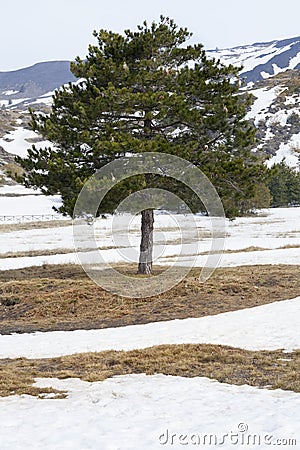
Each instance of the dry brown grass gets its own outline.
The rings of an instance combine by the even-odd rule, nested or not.
[[[46,250],[47,249],[39,250],[31,250],[16,252],[8,252],[1,254],[0,255],[0,259],[4,258],[29,257],[48,256],[52,255],[63,254],[75,253],[78,251],[77,250],[70,248],[58,248],[60,249],[56,249]],[[114,249],[117,247],[113,246],[100,246],[102,247],[97,247],[98,250],[105,250]],[[90,252],[95,251],[95,248],[85,248],[84,251],[86,252]],[[120,246],[117,248],[125,248]]]
[[[251,246],[244,249],[232,250],[225,250],[221,253],[241,253],[245,252],[262,251],[268,251],[280,249],[286,249],[299,248],[300,246],[296,244],[286,244],[288,245],[281,246],[277,248],[268,248]]]
[[[24,358],[0,360],[0,396],[24,393],[41,396],[45,393],[53,392],[63,397],[65,393],[50,389],[40,389],[31,385],[36,377],[49,377],[63,379],[73,377],[91,382],[100,381],[113,376],[119,375],[144,373],[151,375],[158,373],[169,375],[187,377],[206,377],[226,383],[238,385],[246,384],[254,386],[274,389],[278,388],[300,392],[300,351],[285,354],[281,351],[249,351],[223,346],[200,344],[202,345],[166,345],[131,351],[109,351],[98,353],[89,353],[53,358],[29,360]]]
[[[198,280],[199,270],[193,269],[184,280],[168,292],[152,297],[140,299],[132,298],[122,298],[105,291],[88,278],[80,266],[45,266],[0,272],[0,333],[63,330],[101,328],[122,326],[126,325],[192,317],[201,317],[260,305],[295,297],[300,295],[300,287],[299,266],[256,266],[218,269],[206,283],[200,284]],[[123,266],[123,272],[135,274],[136,268],[132,266]],[[160,267],[157,271],[165,270]]]
[[[17,231],[22,231],[36,229],[58,228],[72,225],[72,220],[66,220],[68,219],[64,220],[56,220],[42,221],[38,221],[18,223],[4,223],[0,224],[0,232],[3,233],[7,233]]]
[[[14,180],[15,180],[19,177],[21,177],[24,173],[24,169],[18,164],[14,162],[10,162],[5,165],[3,169],[6,174]]]
[[[188,256],[206,255],[211,254],[227,254],[244,253],[260,251],[268,251],[280,249],[286,249],[299,248],[300,246],[296,244],[286,244],[288,245],[281,246],[277,248],[269,248],[252,246],[244,248],[238,249],[230,249],[219,251],[207,251],[196,253],[189,253]],[[172,259],[178,255],[173,254],[175,255],[169,255],[164,257],[164,259]]]
[[[47,256],[59,254],[65,254],[74,253],[77,251],[73,249],[61,248],[60,249],[44,250],[32,250],[16,252],[7,252],[0,255],[1,259],[10,258],[30,257]]]
[[[287,244],[289,245],[285,245],[278,248],[281,249],[286,249],[299,248],[300,246],[295,244],[296,245],[292,244]]]

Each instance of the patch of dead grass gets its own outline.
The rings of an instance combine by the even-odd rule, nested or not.
[[[76,252],[78,251],[73,248],[57,248],[59,249],[55,249],[45,250],[47,249],[39,250],[31,250],[16,252],[8,252],[1,254],[0,253],[0,257],[1,259],[10,258],[29,257],[48,256],[61,254],[78,253]],[[116,247],[114,246],[100,246],[102,247],[97,247],[98,250],[106,250],[115,249]],[[85,247],[84,252],[90,252],[95,251],[95,248],[86,248]],[[119,248],[125,248],[123,247],[117,247]]]
[[[107,378],[118,375],[137,374],[144,373],[148,375],[159,373],[167,375],[187,377],[206,377],[230,384],[241,385],[245,384],[262,388],[281,389],[300,392],[300,351],[285,354],[281,351],[248,351],[231,347],[205,344],[186,344],[184,345],[163,345],[139,350],[127,351],[112,351],[78,354],[56,358],[36,359],[29,360],[24,358],[0,360],[0,396],[24,393],[41,396],[53,392],[57,395],[63,397],[65,393],[49,388],[38,388],[32,385],[35,378],[46,377],[63,379],[70,378],[79,378],[88,382],[102,381]]]
[[[221,268],[215,271],[211,278],[202,285],[198,280],[200,269],[193,269],[187,277],[171,290],[157,296],[145,298],[123,298],[104,290],[91,281],[80,266],[50,266],[34,267],[0,272],[0,333],[64,330],[100,328],[113,327],[192,317],[200,317],[247,308],[296,297],[300,295],[300,287],[299,266],[245,266],[237,268]],[[123,265],[117,267],[121,272],[135,276],[136,266]],[[166,269],[162,267],[156,267],[156,273]]]
[[[13,232],[18,231],[22,231],[36,229],[37,229],[59,228],[64,227],[71,226],[73,222],[71,220],[65,219],[67,220],[60,220],[38,221],[29,222],[15,223],[1,223],[0,226],[0,232],[3,233]]]
[[[294,244],[286,244],[288,245],[281,246],[277,248],[269,248],[253,246],[248,247],[239,249],[230,249],[219,251],[207,251],[196,253],[189,253],[184,256],[191,256],[215,254],[227,254],[244,253],[260,251],[264,251],[279,250],[285,249],[300,248],[300,245]],[[175,255],[169,255],[164,257],[164,259],[172,259],[178,255],[173,254]]]

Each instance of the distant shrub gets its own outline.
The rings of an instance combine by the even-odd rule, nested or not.
[[[287,119],[287,124],[295,125],[299,125],[300,119],[299,115],[297,113],[293,112],[292,112]]]
[[[7,163],[3,168],[4,172],[11,178],[15,180],[18,180],[24,173],[24,171],[18,164],[14,163]]]

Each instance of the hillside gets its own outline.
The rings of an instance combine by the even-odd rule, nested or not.
[[[0,104],[5,106],[24,105],[34,102],[40,96],[43,102],[43,96],[48,97],[51,92],[62,85],[77,80],[70,71],[70,61],[51,61],[49,62],[41,62],[29,67],[13,71],[5,72],[0,72]]]
[[[257,136],[259,143],[257,149],[272,158],[268,162],[269,167],[285,158],[286,162],[290,167],[299,168],[300,144],[300,70],[288,70],[273,77],[259,82],[255,84],[252,89],[248,90],[254,97],[254,102],[247,116],[253,122],[257,129]]]
[[[270,166],[283,160],[291,167],[299,169],[300,129],[300,36],[288,39],[259,43],[231,48],[208,51],[209,56],[219,59],[222,63],[242,67],[241,75],[245,82],[245,87],[241,89],[254,95],[252,106],[247,116],[258,129],[257,135],[258,143],[256,149],[271,158],[266,163]]]
[[[247,83],[254,83],[273,76],[288,70],[300,69],[300,37],[296,37],[287,39],[261,43],[255,43],[251,45],[240,46],[232,48],[221,49],[217,49],[207,52],[210,56],[220,60],[226,64],[232,64],[236,66],[243,66],[241,73]]]

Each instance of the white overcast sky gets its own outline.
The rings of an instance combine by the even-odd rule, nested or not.
[[[31,65],[37,62],[52,60],[72,60],[78,55],[82,57],[86,56],[88,44],[96,42],[92,36],[93,30],[103,28],[121,32],[127,28],[134,28],[145,19],[150,22],[159,18],[160,14],[174,18],[177,24],[187,28],[194,33],[194,41],[203,43],[206,49],[221,48],[291,37],[300,36],[300,0],[170,0],[6,0],[2,0],[1,9],[0,40],[1,50],[0,71],[12,70]]]

